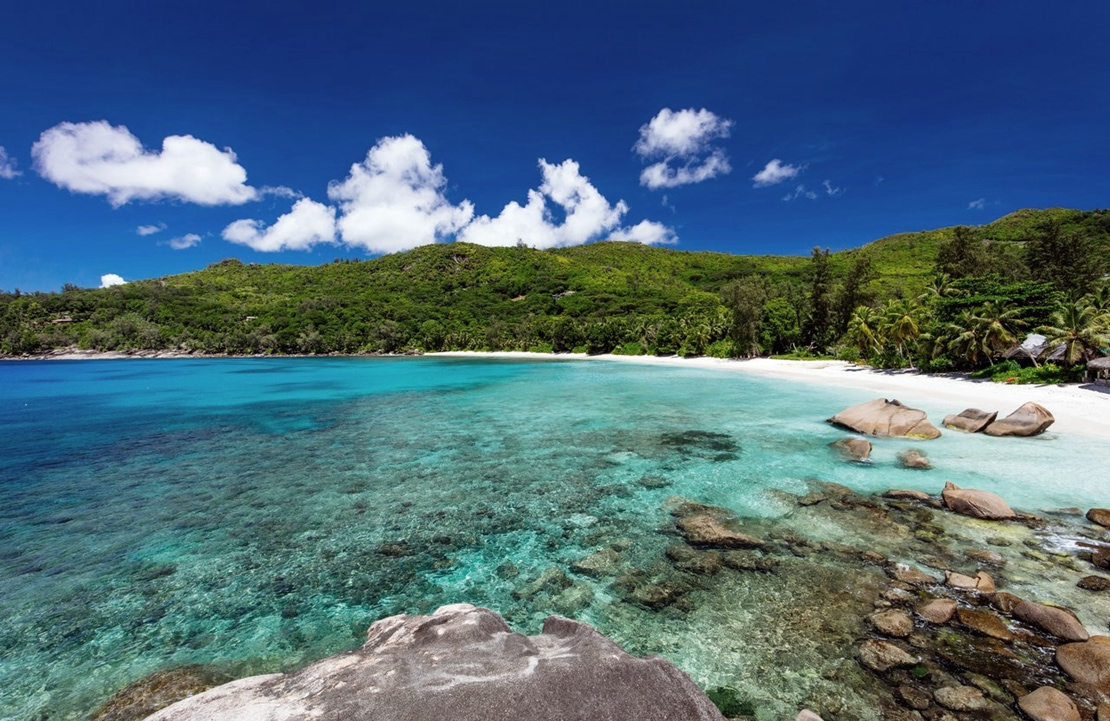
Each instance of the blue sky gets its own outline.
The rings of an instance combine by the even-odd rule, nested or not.
[[[553,247],[612,238],[734,253],[805,254],[814,246],[852,248],[891,233],[960,224],[982,224],[1021,207],[1106,207],[1110,181],[1110,55],[1105,51],[1110,4],[1102,0],[1066,2],[603,2],[405,2],[383,9],[356,2],[107,2],[44,2],[5,9],[0,31],[0,289],[55,290],[68,282],[93,288],[107,275],[132,280],[185,272],[231,256],[250,262],[313,264],[454,240]]]

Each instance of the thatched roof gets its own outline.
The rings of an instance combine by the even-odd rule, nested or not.
[[[1088,361],[1086,364],[1088,371],[1101,371],[1110,372],[1110,357],[1101,357]]]

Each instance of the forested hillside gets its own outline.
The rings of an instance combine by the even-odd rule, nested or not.
[[[322,266],[246,265],[231,258],[195,272],[98,289],[68,287],[57,293],[0,292],[0,352],[13,356],[69,347],[100,350],[173,350],[203,353],[380,353],[451,350],[536,350],[731,356],[765,353],[832,354],[890,365],[914,364],[937,368],[986,365],[1022,330],[1048,326],[1066,305],[1092,307],[1107,295],[1105,276],[1110,256],[1110,212],[1052,209],[1019,211],[987,225],[898,234],[853,250],[831,253],[816,247],[810,257],[746,256],[672,250],[611,241],[544,252],[525,247],[492,248],[458,243],[431,245],[366,261],[339,261]],[[993,313],[996,329],[987,339],[972,326]]]

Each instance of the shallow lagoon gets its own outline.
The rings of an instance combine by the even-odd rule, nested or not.
[[[705,686],[779,686],[785,709],[803,698],[834,648],[800,636],[820,615],[798,613],[807,593],[848,591],[869,581],[833,566],[809,577],[810,589],[727,578],[690,596],[686,607],[652,611],[628,602],[610,580],[572,573],[570,565],[603,547],[623,548],[627,567],[651,567],[674,540],[665,503],[672,495],[723,506],[753,520],[787,517],[795,508],[788,494],[805,494],[814,478],[869,493],[897,487],[937,492],[945,480],[998,492],[1023,511],[1106,504],[1108,477],[1087,480],[1108,458],[1100,440],[1051,434],[1035,439],[998,439],[949,433],[933,442],[877,441],[872,464],[844,464],[825,444],[847,435],[822,421],[837,410],[872,397],[865,391],[796,384],[704,370],[603,362],[396,358],[388,359],[266,359],[32,362],[0,366],[0,417],[5,437],[0,458],[0,648],[0,717],[82,718],[118,688],[159,669],[194,663],[215,664],[235,676],[291,668],[359,643],[370,621],[398,612],[427,612],[445,603],[465,601],[495,608],[518,630],[534,634],[545,616],[558,611],[593,623],[634,652],[665,654]],[[895,454],[908,447],[922,448],[936,466],[928,472],[899,469]],[[938,417],[959,410],[908,397],[899,399]],[[753,661],[776,653],[793,657],[778,669]],[[809,527],[809,534],[843,537],[844,529]]]

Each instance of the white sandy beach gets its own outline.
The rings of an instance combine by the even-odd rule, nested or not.
[[[1057,418],[1051,430],[1110,440],[1110,387],[1092,386],[1010,385],[955,376],[926,375],[911,371],[885,371],[840,361],[802,361],[759,358],[744,360],[640,356],[560,354],[450,352],[430,355],[551,359],[556,358],[601,360],[660,365],[703,368],[735,373],[746,373],[792,381],[863,389],[874,392],[875,396],[897,399],[910,406],[924,402],[949,405],[954,414],[969,407],[998,412],[1003,417],[1026,402],[1033,401],[1047,408]],[[935,425],[940,425],[941,418],[931,418]]]

